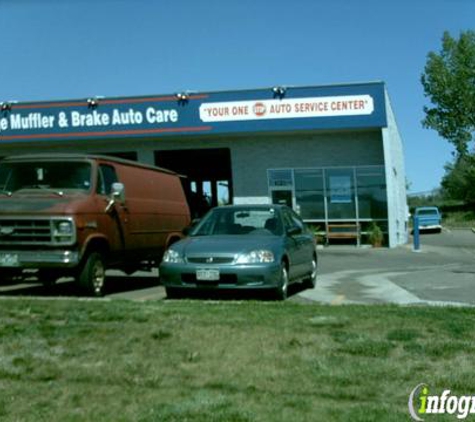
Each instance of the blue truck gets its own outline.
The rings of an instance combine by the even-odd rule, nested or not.
[[[414,216],[418,218],[418,222],[419,230],[431,230],[441,232],[442,230],[442,216],[437,207],[419,207],[415,209]]]

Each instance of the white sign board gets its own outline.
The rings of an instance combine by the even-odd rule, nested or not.
[[[286,99],[261,100],[226,102],[203,103],[199,109],[200,119],[204,122],[220,122],[241,121],[275,119],[287,119],[304,118],[327,117],[368,115],[374,112],[374,102],[372,97],[368,95],[356,95],[352,96],[342,96]]]

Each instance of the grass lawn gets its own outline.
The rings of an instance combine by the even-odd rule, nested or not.
[[[421,382],[426,382],[434,393],[447,388],[454,394],[475,395],[475,373],[473,366],[475,347],[475,309],[380,306],[347,306],[335,307],[293,303],[249,302],[170,301],[154,302],[0,299],[0,420],[7,421],[345,421],[410,421],[407,404],[410,391]],[[455,416],[428,415],[427,419],[456,420]]]

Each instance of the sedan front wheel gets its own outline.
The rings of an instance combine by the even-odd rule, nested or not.
[[[281,273],[279,286],[276,289],[274,293],[275,293],[275,298],[278,300],[283,300],[287,299],[288,293],[288,287],[289,281],[287,268],[284,262],[282,262],[281,267]]]

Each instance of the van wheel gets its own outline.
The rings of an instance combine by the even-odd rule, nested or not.
[[[101,254],[97,252],[93,252],[88,256],[81,269],[77,280],[81,288],[90,295],[97,297],[103,296],[104,292],[105,278],[105,269],[104,260]]]

